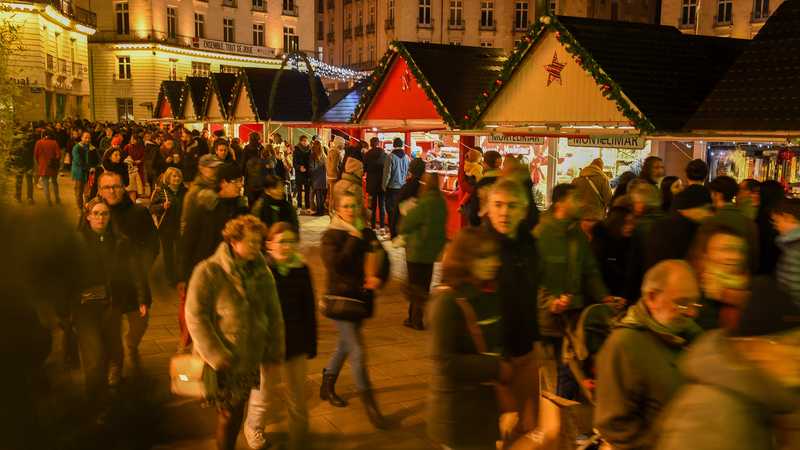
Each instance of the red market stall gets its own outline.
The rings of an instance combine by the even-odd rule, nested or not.
[[[162,81],[154,110],[154,119],[159,122],[164,123],[172,123],[181,121],[183,117],[183,111],[184,103],[187,93],[186,85],[185,81],[169,80]]]
[[[475,144],[470,136],[459,136],[456,131],[448,135],[440,132],[461,129],[470,117],[467,112],[474,107],[474,100],[486,86],[496,78],[505,60],[501,49],[404,42],[393,42],[375,70],[367,80],[351,120],[364,128],[367,136],[378,135],[385,142],[390,142],[392,136],[402,137],[409,152],[426,158],[428,170],[441,174],[442,188],[448,201],[448,233],[451,237],[461,226],[460,204],[465,194],[463,187],[463,154]]]

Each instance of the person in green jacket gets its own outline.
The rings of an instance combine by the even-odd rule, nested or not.
[[[721,224],[731,228],[747,241],[747,266],[752,274],[758,270],[759,256],[759,242],[758,229],[754,220],[746,216],[744,211],[737,205],[733,203],[738,194],[739,187],[736,181],[728,176],[720,176],[712,180],[708,185],[715,211],[714,215],[705,222]]]
[[[605,341],[596,358],[596,399],[594,425],[614,450],[650,450],[655,443],[658,426],[657,419],[662,410],[677,391],[683,381],[677,367],[677,361],[682,352],[703,330],[694,322],[699,306],[700,290],[691,267],[683,260],[666,260],[657,264],[646,273],[641,289],[643,297],[630,308]]]
[[[498,406],[498,389],[504,390],[511,381],[513,374],[512,364],[504,356],[504,327],[501,304],[493,283],[501,264],[498,243],[488,231],[482,228],[464,228],[456,237],[445,255],[442,265],[443,286],[435,291],[431,307],[432,355],[434,366],[428,408],[427,430],[432,440],[453,450],[479,450],[493,449],[501,434],[499,428],[500,410]]]
[[[447,211],[445,199],[439,188],[439,178],[437,173],[427,173],[424,178],[417,203],[400,221],[399,233],[405,237],[406,245],[406,259],[408,278],[406,295],[409,302],[408,317],[404,322],[404,326],[419,330],[424,330],[423,316],[430,289],[434,264],[438,259],[446,243],[446,233]]]

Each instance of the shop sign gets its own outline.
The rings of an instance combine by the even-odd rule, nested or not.
[[[200,49],[214,51],[261,57],[274,57],[274,53],[272,49],[265,47],[255,46],[200,38],[193,38],[193,46]]]
[[[629,135],[615,135],[611,136],[594,136],[575,138],[568,138],[568,145],[572,147],[589,147],[606,148],[629,149],[643,149],[645,145],[645,140],[641,136]]]
[[[494,134],[489,137],[488,141],[489,143],[508,144],[537,145],[543,145],[545,142],[545,138],[541,136],[512,135],[506,135]]]

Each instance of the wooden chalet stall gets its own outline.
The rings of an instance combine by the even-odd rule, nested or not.
[[[161,84],[153,113],[153,118],[158,122],[163,124],[180,122],[183,117],[183,112],[184,100],[186,96],[186,84],[184,81],[170,80],[164,80]]]
[[[542,16],[522,39],[496,78],[478,98],[476,107],[468,112],[477,142],[484,150],[496,150],[505,155],[515,155],[529,165],[535,187],[534,198],[540,208],[548,206],[550,192],[555,184],[571,182],[593,159],[602,158],[605,173],[613,180],[625,171],[637,171],[643,159],[652,154],[665,155],[666,144],[653,145],[652,138],[682,128],[743,48],[746,41],[724,38],[685,35],[674,27],[560,16]],[[681,174],[687,160],[680,156]]]
[[[790,194],[800,197],[800,100],[800,41],[797,34],[800,29],[800,2],[784,2],[771,16],[755,38],[751,41],[687,124],[684,133],[674,139],[692,139],[695,149],[708,160],[711,178],[720,175],[729,175],[740,181],[751,177],[760,181],[776,180],[782,183]]]
[[[205,124],[207,107],[205,103],[207,95],[211,82],[209,77],[187,77],[185,83],[186,92],[183,103],[183,112],[184,126],[190,129],[195,129],[202,130]]]
[[[441,177],[442,187],[448,200],[448,229],[451,235],[460,228],[459,204],[463,196],[458,180],[463,174],[462,154],[474,145],[473,139],[460,137],[457,130],[461,129],[470,117],[468,113],[474,106],[475,99],[499,74],[505,60],[501,49],[406,42],[393,42],[362,90],[360,99],[353,114],[352,121],[365,128],[367,138],[378,135],[385,147],[391,147],[392,138],[402,137],[408,153],[426,160],[429,172],[438,172]],[[453,133],[442,133],[449,130]]]
[[[230,73],[211,73],[209,79],[209,83],[205,92],[204,104],[205,108],[205,120],[211,132],[221,129],[225,131],[226,136],[233,136],[233,127],[230,122],[231,112],[227,109],[234,95],[234,88],[236,85],[237,75]]]

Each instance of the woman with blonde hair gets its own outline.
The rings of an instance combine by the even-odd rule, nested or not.
[[[164,265],[168,280],[173,285],[177,284],[177,262],[176,258],[178,241],[180,234],[180,223],[185,195],[188,191],[183,182],[182,172],[177,167],[169,167],[163,174],[159,183],[157,183],[153,192],[149,209],[156,223],[161,244]]]

